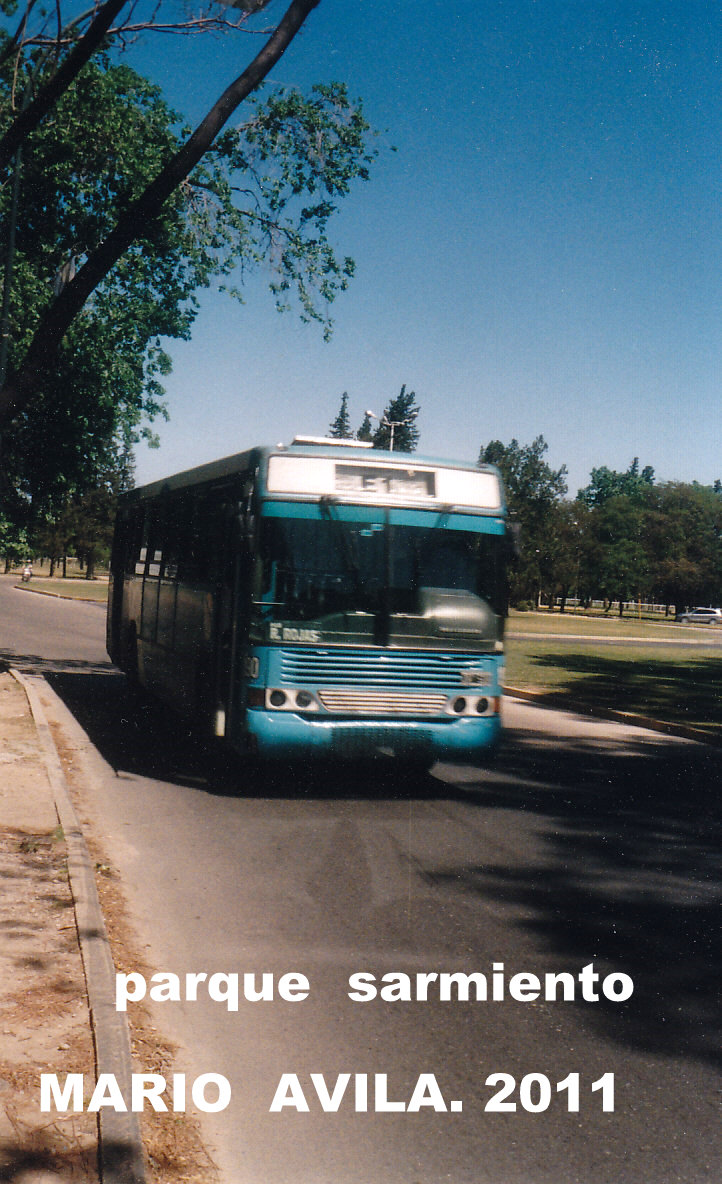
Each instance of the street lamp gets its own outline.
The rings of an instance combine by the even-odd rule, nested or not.
[[[398,421],[391,421],[386,416],[380,417],[371,410],[367,409],[365,414],[369,417],[378,420],[381,425],[390,428],[390,436],[389,451],[394,451],[394,433],[396,428],[406,426],[411,423],[415,417],[415,413],[405,419]]]

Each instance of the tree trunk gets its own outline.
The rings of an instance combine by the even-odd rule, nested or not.
[[[50,567],[49,576],[51,579],[54,577],[56,561],[56,559],[53,555],[50,560]]]

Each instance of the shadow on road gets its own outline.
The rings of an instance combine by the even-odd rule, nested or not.
[[[113,676],[117,678],[122,677],[109,660],[92,662],[76,659],[55,659],[44,657],[38,654],[19,654],[13,649],[0,649],[0,668],[5,669],[12,667],[23,673],[45,676],[62,673],[72,673]]]
[[[496,779],[472,778],[466,783],[468,799],[480,807],[508,814],[507,830],[513,830],[520,816],[531,817],[542,840],[542,859],[489,865],[483,858],[473,865],[437,868],[430,874],[453,891],[494,901],[509,910],[509,922],[532,932],[556,970],[593,961],[632,975],[636,991],[621,1010],[625,1043],[646,1051],[722,1064],[719,997],[722,876],[722,829],[720,825],[720,752],[706,746],[657,740],[618,743],[564,738],[550,744],[549,734],[527,731],[509,735]],[[620,1038],[620,1006],[602,1001],[590,1010],[606,1037]]]
[[[531,932],[540,946],[539,969],[559,970],[594,962],[599,970],[622,970],[634,978],[635,994],[623,1005],[601,1002],[586,1010],[605,1038],[654,1054],[720,1064],[719,953],[722,862],[719,750],[640,733],[638,739],[609,739],[609,731],[558,739],[546,731],[509,730],[496,768],[437,766],[437,776],[422,775],[402,783],[396,765],[370,779],[367,771],[349,770],[333,778],[277,768],[255,783],[238,763],[220,760],[164,707],[132,698],[122,676],[66,670],[46,674],[104,758],[119,772],[191,786],[205,793],[294,799],[355,798],[433,800],[443,809],[482,810],[494,819],[495,834],[508,837],[492,859],[483,848],[473,863],[445,866],[430,855],[419,872],[440,901],[493,904],[504,911],[507,925]],[[513,837],[520,830],[533,833],[533,843],[516,846]],[[500,858],[498,851],[521,853]]]
[[[75,1148],[61,1153],[53,1146],[43,1146],[43,1139],[39,1138],[34,1146],[9,1145],[0,1150],[0,1179],[6,1184],[25,1184],[32,1180],[44,1181],[81,1180],[97,1179],[95,1162],[98,1151],[91,1149]]]
[[[407,778],[396,761],[380,759],[373,763],[373,776],[369,776],[369,764],[359,763],[344,768],[344,777],[329,777],[326,766],[267,762],[261,768],[204,738],[174,712],[152,698],[133,693],[124,676],[114,671],[113,677],[98,677],[98,672],[56,670],[44,671],[49,683],[66,704],[103,758],[119,773],[188,786],[213,795],[270,798],[317,799],[391,796],[402,799],[410,793],[423,798],[439,792],[439,783],[425,773]]]

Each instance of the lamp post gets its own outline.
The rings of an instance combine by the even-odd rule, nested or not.
[[[377,420],[381,425],[389,428],[390,432],[390,436],[389,451],[393,452],[394,448],[394,433],[396,428],[406,426],[413,422],[414,415],[403,420],[397,421],[389,420],[386,416],[380,417],[370,409],[366,409],[366,416]]]

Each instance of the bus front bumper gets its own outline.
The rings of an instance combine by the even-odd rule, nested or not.
[[[314,718],[286,711],[273,712],[260,709],[252,709],[247,712],[247,738],[249,746],[262,758],[297,758],[308,756],[324,759],[353,759],[372,756],[378,753],[391,753],[396,756],[430,760],[472,758],[497,747],[502,724],[498,714],[481,718],[465,717],[446,721],[348,720]]]

